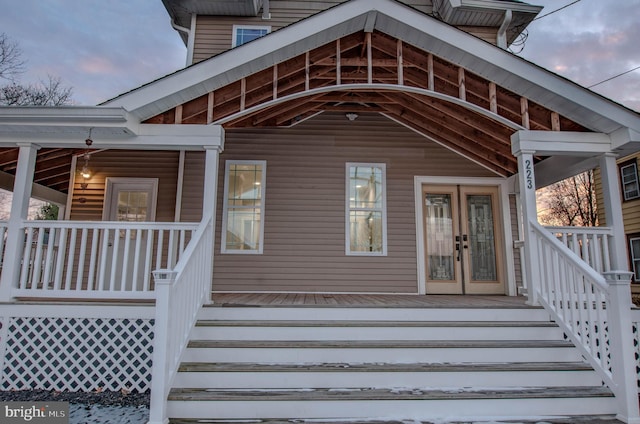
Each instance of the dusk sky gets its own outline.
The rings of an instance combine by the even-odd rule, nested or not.
[[[168,15],[160,0],[0,0],[0,30],[19,43],[27,63],[27,72],[21,76],[21,82],[30,83],[45,79],[50,75],[60,77],[65,85],[73,88],[73,98],[76,105],[94,105],[179,69],[185,65],[186,49],[176,31],[171,28]],[[550,70],[586,86],[594,84],[613,76],[640,66],[640,0],[583,0],[561,11],[535,21],[528,29],[528,39],[520,55]],[[593,88],[597,92],[636,110],[640,110],[640,69]],[[530,0],[535,4],[545,6],[541,16],[575,0]]]

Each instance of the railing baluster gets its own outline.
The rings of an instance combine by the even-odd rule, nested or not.
[[[133,257],[134,257],[134,261],[132,275],[132,282],[131,291],[137,291],[139,286],[140,286],[138,281],[139,273],[138,274],[140,263],[140,259],[142,246],[143,232],[144,230],[136,230],[136,238]]]
[[[64,269],[64,264],[66,256],[66,252],[68,228],[61,228],[60,231],[59,247],[56,262],[56,270],[54,282],[54,290],[62,290],[62,284]]]
[[[90,255],[89,272],[87,278],[87,290],[93,290],[97,289],[95,278],[97,260],[98,256],[98,245],[100,230],[95,227],[92,231],[92,239]]]
[[[32,269],[32,286],[38,287],[41,279],[41,277],[43,262],[42,256],[44,248],[43,246],[44,242],[44,234],[45,232],[43,228],[39,228],[38,234],[35,246],[35,259],[31,265]]]
[[[143,285],[143,291],[147,291],[150,290],[151,271],[152,261],[152,254],[154,241],[154,237],[155,231],[149,229],[148,234],[148,238],[146,247],[145,258],[144,278]]]
[[[56,238],[55,228],[49,227],[47,229],[49,233],[47,243],[47,248],[45,260],[45,267],[42,278],[43,282],[43,290],[52,289],[54,287],[49,287],[49,283],[51,283],[51,277],[53,265],[53,255],[55,247],[55,236]]]
[[[19,284],[20,289],[26,289],[29,281],[30,267],[31,259],[32,255],[31,255],[33,235],[33,228],[27,228],[26,237],[24,248],[23,259],[20,277]]]
[[[73,270],[73,266],[75,255],[75,245],[77,232],[77,228],[73,227],[71,230],[71,235],[68,248],[68,258],[67,265],[65,271],[66,275],[65,286],[65,290],[70,290],[71,286]]]
[[[159,230],[158,233],[158,241],[156,249],[156,256],[155,269],[164,269],[165,267],[163,266],[162,259],[162,255],[164,248],[164,230]]]
[[[120,287],[119,286],[120,291],[125,291],[126,289],[127,280],[129,268],[129,256],[131,237],[131,229],[127,228],[125,231],[124,240],[124,248],[121,269],[121,274],[119,283]]]
[[[86,257],[86,248],[87,244],[88,228],[82,228],[81,233],[80,251],[79,251],[77,272],[76,279],[76,291],[82,290],[84,274],[85,265]]]
[[[117,291],[115,286],[119,255],[120,235],[121,229],[115,229],[113,239],[111,250],[110,276],[109,281],[109,291],[112,292]]]

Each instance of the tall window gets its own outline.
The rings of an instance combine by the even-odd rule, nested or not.
[[[630,252],[632,265],[632,269],[634,273],[633,282],[640,282],[640,236],[638,237],[632,237],[629,239],[630,245]]]
[[[637,166],[635,160],[633,161],[620,164],[620,171],[623,195],[625,201],[640,198],[640,185],[638,177]]]
[[[266,174],[266,161],[226,161],[223,215],[222,242],[221,252],[227,253],[261,254],[263,250],[263,240],[264,236],[263,217]]]
[[[249,26],[233,25],[233,38],[232,47],[236,47],[261,37],[267,34],[271,31],[271,26]]]
[[[382,256],[387,254],[386,229],[386,168],[384,164],[347,163],[346,169],[346,255],[375,255]]]

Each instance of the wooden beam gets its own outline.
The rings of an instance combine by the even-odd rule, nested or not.
[[[465,75],[465,71],[463,67],[459,67],[458,70],[458,78],[459,94],[459,98],[464,101],[466,101],[466,88]]]
[[[529,111],[528,100],[525,96],[520,98],[521,112],[522,120],[522,124],[526,129],[530,129]]]
[[[434,71],[433,56],[430,52],[427,57],[428,77],[428,90],[433,91],[435,91],[435,82]]]
[[[373,79],[373,71],[372,56],[372,52],[371,33],[366,33],[366,37],[367,57],[368,66],[367,71],[367,80],[369,84],[371,84]]]
[[[183,105],[177,105],[175,109],[175,124],[181,124],[182,122]]]
[[[214,110],[214,104],[215,96],[214,98],[214,93],[213,91],[208,93],[207,112],[207,124],[209,124],[213,122]]]
[[[551,121],[552,131],[561,131],[560,117],[558,113],[556,112],[552,112],[551,115]]]
[[[401,39],[397,39],[397,62],[398,84],[400,85],[404,85],[404,77],[403,50],[403,43]]]
[[[489,95],[490,111],[495,114],[497,114],[498,109],[497,100],[497,92],[496,85],[494,82],[490,82],[489,85]]]
[[[383,112],[387,110],[379,106],[353,105],[330,105],[326,104],[314,107],[313,110],[319,111],[342,112]]]
[[[275,100],[278,98],[278,66],[276,63],[273,67],[273,80],[272,84],[273,86],[273,90],[272,99]]]
[[[310,55],[308,51],[305,54],[305,91],[309,91],[310,87]]]
[[[246,98],[246,78],[242,78],[241,80],[240,97],[240,111],[244,111],[245,110]]]
[[[340,39],[336,39],[336,64],[335,62],[336,69],[336,85],[341,85],[341,65],[342,67],[341,58],[341,46]]]

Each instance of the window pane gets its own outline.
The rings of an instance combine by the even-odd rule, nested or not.
[[[261,214],[260,209],[246,209],[228,209],[227,217],[226,248],[234,250],[258,250],[260,246],[260,236]]]
[[[635,164],[630,164],[620,168],[622,180],[623,191],[625,200],[633,199],[639,197],[640,197],[640,188],[638,180],[637,172],[637,168]]]
[[[268,33],[268,30],[264,28],[253,28],[248,27],[244,28],[236,28],[236,47],[246,43],[254,40]]]
[[[468,195],[467,200],[468,208],[469,250],[471,261],[471,279],[478,281],[493,281],[497,280],[496,258],[494,235],[494,225],[491,196],[487,195]]]
[[[247,206],[251,207],[260,206],[262,193],[261,187],[262,175],[262,166],[254,164],[232,164],[229,169],[228,182],[228,192],[227,199],[229,207],[240,206]]]
[[[640,238],[635,238],[630,240],[633,271],[634,271],[634,281],[640,282]]]
[[[120,191],[118,194],[118,200],[117,221],[133,222],[141,222],[146,221],[147,215],[147,208],[148,194],[147,192],[125,191]]]
[[[354,166],[350,168],[350,208],[373,208],[377,209],[382,208],[383,183],[382,180],[382,168]]]
[[[454,253],[453,230],[451,195],[447,194],[426,194],[425,200],[426,214],[425,220],[427,239],[427,248],[429,280],[450,280],[454,279]]]
[[[352,252],[382,252],[382,212],[374,212],[352,211],[350,214],[350,248]]]

